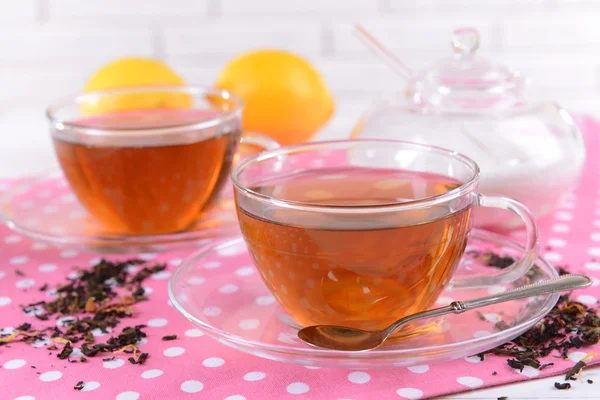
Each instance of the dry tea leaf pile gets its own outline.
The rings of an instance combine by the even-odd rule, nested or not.
[[[507,356],[507,364],[512,368],[523,371],[524,367],[528,366],[541,370],[554,366],[552,362],[543,363],[540,359],[550,356],[567,359],[572,349],[580,349],[600,343],[600,319],[597,309],[573,300],[567,294],[560,297],[557,303],[549,313],[539,322],[530,329],[509,342],[477,355],[483,360],[487,354]],[[494,253],[478,254],[478,259],[490,266],[502,269],[507,267],[513,263],[514,259],[510,257],[502,257]],[[575,375],[579,375],[585,366],[587,361],[597,355],[591,351],[585,358],[577,363],[565,376],[565,380],[571,380]],[[535,265],[530,271],[526,279],[532,278],[535,274],[539,273],[539,268]],[[571,387],[570,383],[561,384],[557,382],[556,389],[567,389]],[[558,267],[559,275],[565,275],[569,273],[566,267]],[[500,321],[496,324],[499,329],[507,326],[506,322]]]
[[[149,353],[138,354],[137,343],[146,336],[143,325],[127,326],[121,329],[119,334],[111,336],[106,342],[97,343],[93,332],[109,333],[109,329],[116,328],[123,320],[132,316],[136,304],[147,299],[142,283],[153,274],[164,270],[167,265],[159,264],[150,267],[142,266],[145,262],[140,260],[130,260],[122,262],[113,262],[102,260],[89,269],[80,270],[76,278],[71,279],[56,288],[56,298],[51,301],[40,301],[21,306],[24,313],[33,313],[38,320],[38,327],[28,323],[23,323],[12,332],[0,336],[0,346],[15,342],[30,343],[48,339],[52,342],[46,348],[52,354],[62,346],[55,357],[72,362],[86,362],[88,357],[112,355],[122,353],[133,354],[128,360],[133,364],[143,364]],[[71,357],[75,345],[79,346],[84,356],[75,359]],[[61,318],[61,327],[56,327],[56,318]],[[48,286],[44,284],[43,291]]]

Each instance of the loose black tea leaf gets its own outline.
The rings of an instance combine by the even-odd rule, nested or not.
[[[589,379],[587,379],[587,383],[589,384],[593,384],[594,383],[593,380]]]
[[[500,331],[509,329],[510,327],[505,321],[501,320],[497,322],[496,321],[495,328]]]
[[[522,372],[525,366],[530,366],[534,368],[540,368],[540,362],[534,358],[526,357],[520,357],[519,355],[518,359],[510,359],[506,361],[511,368],[518,369]]]
[[[524,368],[525,365],[517,360],[515,359],[508,359],[507,362],[510,367],[515,369],[519,369],[520,372],[522,372]]]
[[[56,356],[60,359],[65,359],[70,356],[73,351],[73,349],[71,346],[70,342],[67,342],[60,353]]]
[[[140,286],[138,286],[136,290],[132,293],[133,297],[136,298],[143,296],[144,296],[145,292],[144,288]]]
[[[160,272],[166,269],[166,264],[160,264],[150,268],[146,267],[145,267],[141,270],[132,278],[130,282],[133,283],[140,283],[153,274]]]
[[[39,301],[20,306],[24,313],[32,314],[41,321],[62,317],[60,327],[52,325],[41,328],[34,327],[29,323],[21,324],[13,334],[0,336],[0,346],[16,341],[30,344],[37,340],[51,339],[55,342],[64,346],[57,355],[58,359],[66,360],[71,363],[86,362],[88,357],[93,357],[102,354],[133,353],[134,362],[141,365],[149,355],[145,352],[138,356],[137,343],[146,336],[143,325],[123,328],[116,337],[113,331],[124,319],[132,316],[135,304],[148,299],[141,284],[153,274],[165,270],[167,265],[161,264],[142,268],[136,273],[130,273],[130,266],[144,264],[142,260],[129,260],[121,262],[113,262],[101,260],[89,269],[77,269],[75,275],[53,289],[56,294],[51,301]],[[114,334],[104,343],[96,343],[95,333]],[[76,359],[70,359],[75,347],[80,348],[83,355]],[[59,348],[52,343],[47,349],[50,355]],[[45,284],[39,289],[45,292],[49,285]],[[17,274],[24,275],[20,270],[14,270]],[[104,361],[112,360],[113,358],[103,358]]]
[[[481,321],[487,321],[486,317],[481,313],[481,312],[477,311],[475,312],[478,317]]]
[[[479,256],[478,259],[484,262],[489,266],[496,267],[500,269],[504,269],[510,266],[515,262],[514,258],[507,256],[501,256],[497,254],[491,252],[480,254],[477,252],[472,252]]]
[[[498,372],[494,371],[492,373],[493,376],[497,375],[497,373]]]
[[[542,364],[539,359],[554,354],[564,359],[568,359],[570,350],[600,343],[600,319],[596,309],[570,299],[568,294],[560,297],[557,303],[545,317],[530,329],[509,342],[477,355],[483,360],[485,354],[490,354],[507,356],[507,363],[511,367],[522,371],[525,366],[530,366],[539,370],[549,367],[554,363]],[[512,264],[514,260],[510,257],[505,257],[492,253],[481,253],[473,251],[468,252],[480,261],[492,267],[502,269]],[[534,282],[541,272],[540,268],[534,265],[526,275],[519,280],[517,287]],[[502,320],[495,324],[497,330],[503,330],[510,327],[510,323]],[[559,274],[564,275],[569,273],[568,268],[564,266],[559,268]],[[575,374],[581,369],[575,369]]]
[[[16,328],[16,330],[21,331],[29,331],[31,328],[31,324],[29,323],[24,323],[20,325]]]
[[[565,380],[571,379],[573,377],[581,372],[587,365],[584,361],[580,360],[567,372],[565,376]]]
[[[46,291],[48,287],[48,284],[46,283],[42,285],[39,289],[41,291]]]
[[[83,381],[79,381],[74,387],[75,390],[82,390],[84,387],[84,383]]]
[[[555,364],[551,362],[552,363],[547,363],[540,366],[539,369],[540,371],[550,366],[552,366]]]
[[[22,271],[18,269],[15,269],[15,273],[19,276],[25,276],[25,273]]]
[[[162,338],[163,341],[169,341],[177,339],[177,335],[175,333],[174,335],[164,336]]]
[[[502,397],[498,397],[497,400],[508,400],[508,397],[504,396],[500,396]]]
[[[572,337],[569,339],[572,345],[577,349],[579,349],[584,343],[580,338],[575,336],[576,337]]]
[[[571,384],[569,383],[563,383],[555,382],[554,385],[555,388],[561,390],[569,389],[571,388]]]
[[[128,359],[131,364],[143,364],[149,355],[148,353],[143,353],[138,357],[137,361],[134,357],[129,357]]]

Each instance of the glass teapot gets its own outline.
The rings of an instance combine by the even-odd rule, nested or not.
[[[412,75],[403,93],[375,102],[359,120],[352,132],[351,138],[381,138],[402,140],[438,146],[465,154],[477,162],[481,168],[480,191],[485,194],[506,196],[517,200],[529,207],[535,217],[539,218],[553,210],[566,200],[578,182],[585,157],[585,149],[581,134],[570,115],[554,101],[530,102],[525,97],[525,81],[520,73],[476,56],[479,45],[479,33],[473,28],[462,28],[455,31],[452,39],[453,55],[420,72]],[[519,226],[521,220],[501,211],[478,209],[474,219],[476,226],[491,229],[511,229]]]

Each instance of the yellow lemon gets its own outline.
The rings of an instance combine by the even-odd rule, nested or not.
[[[335,109],[334,99],[319,72],[305,59],[297,55],[282,50],[258,50],[243,54],[229,61],[218,76],[215,86],[232,92],[244,100],[243,129],[247,131],[256,131],[270,136],[281,144],[286,145],[308,141],[329,120]]]
[[[139,57],[125,57],[113,61],[103,66],[90,77],[83,90],[86,93],[115,89],[157,86],[181,86],[185,84],[184,80],[166,65],[155,59]],[[82,112],[86,115],[93,115],[132,110],[187,108],[191,107],[192,103],[191,96],[185,93],[153,91],[140,93],[121,93],[86,97],[81,106]]]

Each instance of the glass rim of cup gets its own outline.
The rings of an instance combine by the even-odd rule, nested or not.
[[[115,137],[130,136],[147,136],[159,134],[183,133],[192,130],[210,129],[237,118],[244,105],[243,100],[238,96],[227,90],[198,85],[154,85],[93,91],[71,95],[52,102],[45,110],[46,119],[58,130],[71,130],[76,131],[78,135]],[[91,128],[73,121],[68,118],[59,118],[57,114],[66,107],[81,104],[86,101],[96,100],[104,96],[156,92],[163,92],[187,94],[192,96],[213,95],[222,99],[234,102],[234,107],[215,116],[203,119],[199,121],[182,123],[158,127],[130,128]],[[136,109],[127,111],[141,111]]]
[[[338,140],[316,141],[290,145],[264,151],[240,161],[233,169],[231,173],[231,180],[235,188],[245,195],[261,202],[284,208],[313,212],[342,213],[365,213],[403,211],[411,209],[420,209],[438,205],[457,198],[467,193],[472,192],[480,177],[480,169],[477,163],[469,157],[459,152],[436,146],[400,140],[386,139],[342,139]],[[249,188],[240,181],[239,176],[245,168],[262,161],[279,157],[283,158],[293,153],[313,151],[327,147],[342,147],[359,143],[385,144],[399,146],[429,152],[456,159],[471,168],[472,172],[471,176],[459,186],[444,193],[435,196],[425,197],[409,201],[373,205],[355,204],[333,204],[321,205],[307,202],[283,199],[260,193]]]

